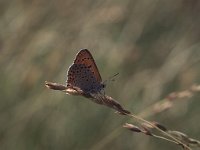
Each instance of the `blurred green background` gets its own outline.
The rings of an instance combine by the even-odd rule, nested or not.
[[[129,150],[136,149],[140,150],[169,149],[179,149],[179,147],[171,143],[128,131],[121,126],[126,122],[135,122],[126,117],[115,114],[113,110],[96,104],[82,97],[68,96],[63,93],[46,89],[44,85],[45,80],[54,82],[65,83],[67,70],[79,49],[86,48],[91,51],[104,80],[118,72],[120,73],[116,78],[116,82],[109,82],[106,89],[106,93],[119,101],[124,107],[137,114],[141,113],[152,105],[172,92],[187,89],[194,83],[200,83],[200,19],[199,14],[200,2],[195,0],[122,0],[95,1],[91,0],[59,0],[55,1],[51,0],[15,0],[8,1],[0,0],[0,7],[0,97],[0,150],[71,150],[99,150],[103,149],[114,150]],[[181,131],[196,139],[200,139],[200,116],[199,102],[200,95],[197,94],[191,98],[175,102],[172,108],[159,114],[144,116],[147,120],[157,121],[171,129]]]

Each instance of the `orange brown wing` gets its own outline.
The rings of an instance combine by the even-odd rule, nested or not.
[[[95,78],[96,78],[97,81],[101,83],[102,81],[102,79],[97,67],[95,62],[90,52],[86,49],[82,49],[76,56],[75,61],[74,59],[74,64],[82,64],[89,68],[92,73],[93,73]]]

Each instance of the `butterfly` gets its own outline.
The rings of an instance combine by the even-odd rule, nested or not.
[[[69,88],[82,90],[84,94],[98,93],[102,91],[104,89],[105,85],[105,84],[102,83],[102,79],[97,67],[96,63],[95,63],[94,59],[88,49],[83,49],[78,52],[72,65],[69,67],[67,77],[66,86]]]
[[[130,112],[126,110],[116,101],[113,98],[106,95],[102,91],[104,90],[105,86],[104,82],[102,82],[102,79],[97,67],[97,66],[90,52],[86,49],[81,49],[77,54],[73,63],[69,68],[67,74],[67,78],[66,85],[50,82],[45,81],[45,86],[50,89],[62,91],[70,95],[78,95],[83,96],[90,99],[94,102],[103,105],[107,106],[116,110],[121,114],[130,114]]]

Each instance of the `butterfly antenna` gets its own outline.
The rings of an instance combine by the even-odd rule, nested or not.
[[[118,74],[119,76],[119,73],[118,73],[114,74],[114,75],[109,77],[109,78],[103,82],[103,83],[105,86],[107,82],[110,81],[115,81],[115,78]]]

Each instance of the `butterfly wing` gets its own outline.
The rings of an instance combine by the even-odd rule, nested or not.
[[[70,67],[68,71],[67,87],[75,88],[79,88],[85,92],[91,93],[90,92],[94,93],[99,91],[103,88],[101,82],[101,77],[98,70],[93,58],[90,52],[86,49],[84,49],[79,52],[76,57],[73,64]]]
[[[74,64],[83,64],[89,68],[94,75],[96,79],[98,82],[102,82],[102,79],[97,67],[93,57],[92,56],[90,52],[86,49],[82,49],[77,55],[74,61]]]

